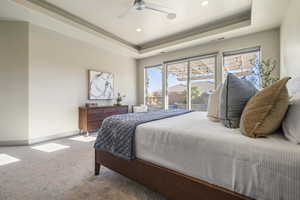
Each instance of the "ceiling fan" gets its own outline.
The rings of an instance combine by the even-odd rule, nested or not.
[[[139,11],[150,10],[158,12],[165,14],[166,14],[166,17],[171,20],[176,18],[176,13],[172,12],[169,8],[159,5],[151,3],[146,2],[143,0],[134,0],[133,6],[128,9],[122,14],[119,16],[118,17],[118,18],[122,18],[124,17],[130,12],[135,10]]]

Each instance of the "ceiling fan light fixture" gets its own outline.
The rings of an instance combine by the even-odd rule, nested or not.
[[[122,18],[124,17],[130,12],[134,10],[140,11],[149,10],[156,12],[163,13],[167,18],[168,19],[172,20],[176,18],[176,13],[172,12],[166,7],[159,5],[151,3],[145,2],[145,0],[134,0],[133,6],[126,10],[125,12],[118,16],[118,18]]]
[[[145,9],[146,7],[146,5],[144,1],[140,1],[138,2],[134,5],[135,9],[140,11]]]
[[[168,13],[167,16],[168,19],[172,19],[171,20],[176,18],[178,16],[174,13]]]

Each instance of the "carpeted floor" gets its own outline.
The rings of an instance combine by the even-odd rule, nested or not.
[[[50,153],[43,152],[32,149],[28,146],[16,147],[0,147],[0,154],[7,154],[21,160],[18,162],[0,166],[0,200],[79,200],[83,199],[88,200],[165,200],[164,197],[120,175],[105,168],[101,168],[100,176],[96,177],[93,174],[94,159],[93,142],[86,143],[77,141],[70,140],[67,138],[50,142],[71,146],[69,148]]]

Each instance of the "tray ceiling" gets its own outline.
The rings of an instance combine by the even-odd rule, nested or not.
[[[1,0],[0,5],[0,19],[5,20],[14,20],[25,21],[60,33],[118,53],[136,58],[140,58],[152,56],[162,52],[166,52],[217,41],[221,38],[227,39],[274,28],[279,27],[289,1],[285,0],[267,0],[208,0],[208,5],[202,7],[203,0],[145,0],[145,1],[162,5],[173,9],[177,14],[176,20],[168,20],[163,14],[147,11],[129,13],[125,18],[121,19],[117,17],[132,5],[133,0]],[[135,30],[141,29],[140,33]]]
[[[144,11],[133,11],[123,18],[119,18],[117,17],[133,4],[133,0],[78,0],[45,0],[49,3],[77,16],[111,33],[135,46],[143,46],[166,37],[171,37],[180,33],[185,33],[191,30],[195,30],[207,24],[243,13],[248,11],[249,12],[251,8],[251,0],[209,0],[207,6],[202,6],[203,0],[190,0],[186,1],[170,0],[146,0],[146,2],[159,4],[173,9],[177,13],[177,18],[173,20],[169,20],[162,14],[155,12],[146,10]],[[142,31],[140,32],[136,31],[139,27]]]

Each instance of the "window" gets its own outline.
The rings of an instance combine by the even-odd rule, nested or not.
[[[208,56],[210,57],[205,57],[190,61],[190,70],[191,76],[190,74],[191,90],[191,108],[192,110],[201,111],[207,111],[208,102],[209,94],[215,87],[215,76],[216,60],[216,56]]]
[[[163,70],[162,65],[157,65],[159,66],[150,67],[146,67],[145,70],[145,100],[146,104],[150,110],[163,109],[164,106],[163,101]]]
[[[168,108],[171,109],[188,109],[188,102],[187,104],[188,98],[188,63],[186,62],[179,62],[181,63],[167,64],[167,88],[168,104]]]
[[[216,54],[213,55],[203,56],[185,59],[181,61],[166,64],[167,78],[167,87],[168,109],[188,109],[200,111],[207,111],[208,100],[209,94],[215,87],[215,80],[216,58]]]
[[[223,55],[223,62],[217,62],[219,53],[214,53],[206,55],[187,58],[164,62],[164,64],[145,68],[145,100],[150,110],[157,109],[188,109],[198,111],[207,111],[208,101],[209,95],[221,81],[221,79],[225,80],[228,73],[232,73],[239,77],[250,81],[259,89],[261,88],[260,67],[260,58],[261,52],[260,47],[255,47],[236,51],[224,52]],[[220,63],[221,66],[216,66]]]
[[[232,73],[241,78],[244,79],[251,81],[257,88],[261,88],[260,69],[259,71],[260,61],[260,48],[249,48],[251,49],[246,49],[237,51],[227,52],[223,53],[223,80],[225,80],[227,76],[227,73]]]

